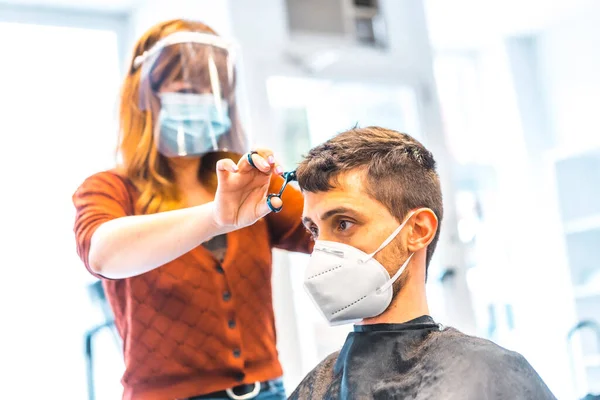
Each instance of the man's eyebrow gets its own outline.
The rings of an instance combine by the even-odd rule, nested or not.
[[[330,218],[335,215],[342,214],[353,214],[357,213],[352,209],[347,207],[339,207],[332,209],[325,212],[321,215],[320,219],[322,220],[326,220]]]
[[[350,208],[344,207],[337,207],[335,208],[327,211],[323,213],[320,217],[321,220],[326,220],[330,218],[335,215],[342,214],[356,214],[356,211]],[[303,224],[306,226],[314,222],[312,220],[309,216],[304,216],[302,219]]]

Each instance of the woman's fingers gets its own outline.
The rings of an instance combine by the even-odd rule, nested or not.
[[[255,151],[259,154],[264,158],[265,158],[271,167],[271,169],[275,174],[280,175],[284,172],[283,168],[278,161],[273,152],[271,149],[264,148],[260,148],[256,150]]]
[[[266,174],[271,173],[271,166],[260,154],[251,152],[241,157],[237,165],[241,172],[246,172],[250,171],[254,168]],[[249,158],[252,160],[252,164],[250,163]]]
[[[272,165],[273,170],[275,174],[280,175],[282,175],[284,172],[283,167],[280,165],[274,162]]]
[[[284,172],[283,169],[280,164],[279,165],[274,157],[275,156],[270,156],[265,160],[268,162],[270,169],[271,172],[280,175]]]
[[[233,160],[229,159],[222,159],[218,161],[217,160],[216,168],[218,177],[222,177],[225,172],[234,173],[239,171],[239,167],[238,166]]]
[[[275,209],[279,209],[282,207],[283,203],[283,202],[280,197],[276,196],[272,196],[270,200],[271,204]]]
[[[253,162],[257,169],[258,169],[262,172],[267,173],[271,172],[271,166],[265,158],[259,154],[252,154],[251,157]]]
[[[275,173],[280,176],[283,172],[283,169],[274,156],[273,151],[269,149],[259,148],[250,153],[250,156],[255,167],[260,171],[264,173]],[[248,161],[248,154],[241,158],[238,164],[239,168],[244,171],[248,169],[248,167],[252,168],[252,165]]]
[[[267,202],[266,198],[260,201],[257,206],[256,211],[257,218],[261,218],[268,214],[272,212],[272,211]],[[283,203],[282,204],[282,200],[278,197],[272,197],[270,201],[272,206],[277,209],[281,207]]]

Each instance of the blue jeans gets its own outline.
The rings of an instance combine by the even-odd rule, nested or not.
[[[286,400],[287,398],[282,379],[276,379],[278,380],[271,381],[271,385],[269,389],[261,392],[252,400]],[[214,398],[207,398],[203,400],[223,400],[223,397],[218,397]],[[227,399],[227,397],[224,398]]]
[[[268,390],[260,392],[258,396],[254,400],[286,400],[287,398],[284,386],[282,380],[276,380],[271,386]]]

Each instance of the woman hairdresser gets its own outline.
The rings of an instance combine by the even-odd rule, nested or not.
[[[202,23],[174,20],[156,25],[138,40],[129,72],[123,84],[120,105],[120,166],[116,169],[98,173],[86,179],[73,196],[76,212],[75,230],[78,253],[90,272],[102,280],[122,339],[125,362],[124,399],[162,400],[171,399],[285,399],[277,351],[271,288],[272,247],[308,253],[311,243],[301,223],[302,197],[298,191],[288,188],[281,198],[266,196],[283,188],[282,170],[268,149],[248,153],[248,141],[240,124],[236,107],[234,53],[231,45]]]

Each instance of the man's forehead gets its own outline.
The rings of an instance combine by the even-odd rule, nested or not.
[[[318,192],[314,193],[308,192],[304,192],[304,217],[317,220],[319,216],[334,208],[342,207],[360,212],[367,207],[367,203],[370,199],[364,190],[364,173],[361,171],[354,171],[347,173],[341,174],[336,178],[335,187],[325,192]]]
[[[360,194],[364,193],[364,181],[366,176],[366,172],[361,169],[357,169],[352,171],[338,175],[337,180],[340,191],[345,192],[349,194]]]

